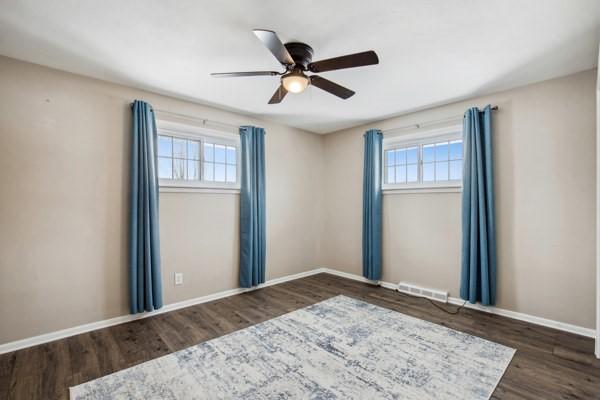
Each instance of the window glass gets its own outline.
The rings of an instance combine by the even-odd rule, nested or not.
[[[459,160],[463,158],[462,144],[462,140],[456,140],[450,142],[450,159],[453,160]]]
[[[387,167],[387,183],[395,183],[395,167],[393,166],[389,166],[391,167]]]
[[[176,158],[185,159],[187,153],[186,148],[187,140],[183,139],[173,138],[173,158]]]
[[[409,183],[413,183],[418,182],[418,165],[416,164],[412,164],[407,166],[407,182]]]
[[[450,180],[458,180],[462,179],[462,160],[454,160],[450,162]]]
[[[234,165],[237,163],[236,152],[236,151],[235,147],[231,146],[227,146],[227,151],[226,160],[227,164]]]
[[[237,170],[235,165],[230,165],[228,164],[226,168],[226,178],[227,182],[231,183],[235,183],[237,179]]]
[[[192,180],[200,180],[199,161],[195,160],[194,160],[188,160],[187,163],[187,179]]]
[[[442,181],[447,181],[448,179],[449,166],[447,161],[442,161],[444,162],[436,162],[435,165],[435,178],[437,182]]]
[[[215,159],[213,160],[217,163],[225,163],[226,161],[226,146],[220,145],[215,145],[214,148]]]
[[[435,146],[435,157],[436,161],[441,161],[448,160],[448,145],[447,141],[442,143],[437,143]]]
[[[225,164],[221,164],[215,163],[214,166],[214,181],[217,182],[225,182],[226,178],[225,171]]]
[[[435,147],[433,144],[423,145],[423,162],[434,162],[435,158]]]
[[[159,135],[157,144],[158,152],[158,171],[159,177],[163,182],[168,180],[177,181],[198,182],[192,186],[202,186],[201,182],[215,182],[229,185],[237,182],[238,173],[237,156],[238,148],[234,145],[206,142],[203,138],[195,139],[166,135]]]
[[[395,151],[393,150],[387,150],[386,152],[385,150],[386,158],[386,164],[387,166],[391,166],[395,165]]]
[[[199,160],[200,158],[200,142],[196,141],[188,140],[187,143],[187,158],[191,160]]]
[[[417,163],[418,161],[418,148],[416,147],[411,147],[406,150],[406,163],[409,164]]]
[[[186,173],[185,175],[186,167],[186,159],[174,158],[173,161],[173,179],[177,180],[181,180],[185,179]]]
[[[435,181],[435,170],[434,163],[424,163],[423,166],[423,181],[426,182],[431,182]]]
[[[401,165],[406,164],[406,150],[404,149],[400,149],[396,151],[396,160],[395,165]]]
[[[396,183],[405,183],[406,181],[406,166],[404,165],[400,165],[395,167],[395,173]]]
[[[172,179],[172,158],[160,157],[158,159],[159,179]]]
[[[459,185],[462,178],[462,170],[463,154],[462,139],[452,139],[448,140],[446,135],[446,139],[424,139],[416,145],[412,144],[405,146],[397,144],[384,147],[384,184],[412,187],[428,186],[447,183],[453,185]]]
[[[209,162],[213,162],[214,160],[214,145],[209,143],[205,143],[204,146],[204,160]]]
[[[209,181],[214,181],[214,165],[213,163],[205,162],[204,165],[204,180]]]
[[[172,157],[172,137],[164,136],[159,136],[158,139],[158,156],[161,157]]]

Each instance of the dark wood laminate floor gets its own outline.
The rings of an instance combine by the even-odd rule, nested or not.
[[[79,335],[0,356],[0,399],[68,399],[68,387],[96,378],[275,317],[339,294],[343,294],[516,348],[517,353],[493,395],[492,399],[600,399],[600,361],[593,356],[593,340],[575,335],[465,308],[457,315],[447,315],[422,299],[411,297],[389,290],[327,274],[320,274],[305,278],[199,305]]]

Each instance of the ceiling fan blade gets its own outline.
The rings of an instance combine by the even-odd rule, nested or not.
[[[337,57],[319,61],[313,62],[308,65],[309,70],[315,73],[363,66],[378,64],[379,60],[377,55],[373,50],[354,54]]]
[[[355,92],[351,90],[337,84],[331,81],[316,75],[312,75],[314,76],[310,76],[310,81],[311,85],[315,86],[325,91],[330,93],[343,99],[347,99],[355,94]]]
[[[224,77],[239,77],[262,76],[275,76],[280,75],[280,73],[275,71],[251,71],[247,72],[236,72],[216,73],[212,73],[210,74],[211,76],[219,78]]]
[[[252,31],[262,42],[282,65],[289,65],[294,64],[294,60],[275,32],[268,30],[256,29]]]
[[[280,85],[271,98],[268,103],[269,104],[277,104],[281,102],[287,94],[287,90],[282,86],[284,85]]]

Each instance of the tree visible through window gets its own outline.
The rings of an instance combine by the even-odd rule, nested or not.
[[[235,185],[238,179],[237,166],[238,146],[234,143],[230,144],[207,140],[202,138],[194,139],[172,135],[158,134],[158,166],[159,178],[163,183],[174,182],[185,182],[186,186],[190,185],[194,186],[195,181],[200,187],[202,183],[213,183],[227,185]]]

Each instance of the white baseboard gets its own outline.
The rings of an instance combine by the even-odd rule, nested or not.
[[[126,315],[81,325],[28,338],[6,343],[0,345],[0,354],[6,353],[91,331],[140,319],[187,307],[220,299],[238,294],[321,273],[326,273],[366,283],[377,284],[387,289],[396,290],[398,285],[383,281],[371,281],[361,276],[329,268],[316,268],[309,271],[273,279],[252,289],[239,288],[227,290],[183,301],[165,305],[159,310],[132,315]],[[466,303],[465,307],[511,318],[593,338],[597,335],[595,330],[526,314],[494,307],[488,307],[477,304]],[[450,297],[449,303],[458,305],[462,304],[463,300]]]
[[[269,280],[263,284],[253,288],[237,288],[223,291],[179,302],[164,305],[161,309],[150,312],[146,312],[137,314],[129,314],[73,327],[7,343],[0,345],[0,354],[2,354],[29,347],[57,340],[83,333],[120,324],[184,308],[198,304],[204,303],[258,289],[293,280],[313,275],[323,272],[320,268],[312,270]]]
[[[376,281],[370,280],[362,276],[333,269],[329,268],[320,268],[320,271],[323,272],[342,277],[353,280],[371,284],[378,285],[385,288],[389,289],[396,290],[397,286],[396,284],[391,283],[383,281]]]
[[[592,329],[570,324],[548,319],[492,306],[484,306],[480,304],[472,304],[467,302],[464,307],[527,322],[534,324],[556,329],[592,338],[596,338],[596,331]],[[361,276],[335,270],[328,268],[320,268],[324,272],[362,282],[372,282]],[[383,287],[394,290],[397,290],[397,284],[381,281],[378,282]],[[461,298],[449,297],[448,302],[455,305],[461,305],[465,302]]]
[[[597,332],[593,329],[544,318],[492,306],[484,306],[480,304],[474,304],[467,302],[465,308],[473,309],[518,320],[555,329],[588,337],[594,338]],[[455,305],[461,305],[465,302],[462,298],[449,297],[448,302]]]

